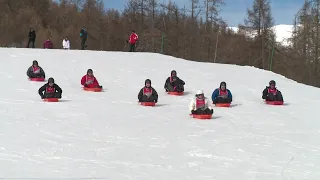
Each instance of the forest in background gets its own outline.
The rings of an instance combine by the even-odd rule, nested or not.
[[[255,0],[253,6],[247,10],[247,16],[244,21],[239,27],[239,31],[235,32],[228,28],[227,24],[219,14],[221,5],[226,5],[223,0],[189,0],[189,6],[180,7],[174,3],[163,4],[158,0],[129,0],[123,11],[106,8],[101,0],[61,0],[57,1],[49,0],[0,0],[0,47],[26,47],[30,28],[34,29],[37,35],[36,42],[36,48],[42,48],[44,40],[50,38],[56,49],[62,48],[62,39],[67,36],[71,43],[71,49],[80,49],[80,40],[79,35],[82,25],[87,29],[89,36],[87,42],[89,50],[116,51],[128,51],[127,41],[132,29],[140,36],[136,51],[160,53],[190,60],[204,62],[211,62],[252,66],[278,73],[296,81],[313,86],[320,87],[320,66],[319,51],[320,45],[319,0],[306,0],[303,6],[292,19],[294,26],[294,31],[290,46],[284,46],[275,42],[275,34],[271,28],[274,24],[269,0]],[[257,32],[254,38],[245,35],[250,32]]]

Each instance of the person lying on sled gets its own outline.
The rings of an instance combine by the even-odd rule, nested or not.
[[[174,70],[171,71],[171,76],[167,78],[166,82],[165,83],[164,88],[166,91],[167,92],[183,92],[184,90],[184,88],[185,82],[178,77],[177,76],[177,72]]]
[[[101,88],[103,87],[99,85],[99,83],[93,74],[93,70],[92,69],[88,69],[87,72],[87,74],[83,76],[81,80],[81,84],[85,87],[90,88]]]
[[[54,83],[54,79],[52,77],[48,79],[48,83],[44,84],[38,91],[38,92],[42,99],[49,98],[58,98],[60,99],[62,95],[62,90],[58,85]]]
[[[29,67],[27,71],[27,76],[30,78],[45,78],[45,73],[43,69],[39,66],[37,61],[35,60],[34,59],[32,66]]]
[[[273,80],[272,79],[269,83],[269,87],[267,86],[263,91],[262,99],[265,99],[267,101],[279,101],[283,102],[283,97],[281,91],[278,90],[275,86],[276,86],[276,82]]]
[[[232,101],[232,95],[229,89],[226,88],[226,82],[221,82],[220,85],[220,87],[214,90],[214,92],[212,94],[212,98],[213,104],[226,103],[231,103]]]
[[[140,91],[138,95],[138,98],[139,102],[153,102],[157,103],[158,99],[158,94],[156,90],[151,86],[151,81],[150,79],[146,79],[145,81],[145,85]]]
[[[189,108],[189,109],[191,112],[191,114],[198,114],[196,115],[205,114],[213,114],[213,108],[211,106],[210,100],[204,96],[204,94],[202,90],[198,90],[195,96],[190,103]]]

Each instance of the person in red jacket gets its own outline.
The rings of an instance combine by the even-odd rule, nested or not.
[[[135,51],[136,44],[138,40],[138,36],[135,32],[133,29],[132,32],[129,38],[129,41],[126,41],[130,43],[130,50],[128,51],[132,52],[136,52]]]
[[[43,47],[45,49],[53,49],[53,43],[52,42],[49,38],[44,42]]]
[[[92,69],[88,69],[87,72],[87,74],[83,76],[81,80],[81,84],[85,87],[92,88],[102,88],[102,86],[100,86],[97,80],[94,76],[93,74],[93,70]]]

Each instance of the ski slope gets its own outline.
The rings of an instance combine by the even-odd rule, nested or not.
[[[243,67],[232,65],[193,62],[162,55],[147,53],[123,53],[115,52],[20,49],[0,48],[0,80],[2,84],[0,91],[0,179],[97,179],[120,180],[264,180],[320,180],[320,124],[318,111],[320,103],[320,89],[301,84],[276,74],[251,67]],[[214,89],[218,87],[221,81],[227,81],[227,87],[233,92],[234,100],[232,108],[214,108],[214,118],[207,121],[196,120],[189,117],[188,105],[196,90],[201,88],[209,98]],[[55,81],[63,90],[61,103],[43,103],[37,91],[45,83],[28,81],[26,75],[27,68],[31,65],[33,60],[37,60],[46,73],[46,78],[53,77]],[[144,107],[137,104],[137,96],[146,78],[150,78],[159,95],[159,101],[157,107]],[[271,79],[275,80],[284,97],[285,106],[266,106],[261,99],[262,91]],[[179,77],[186,81],[186,96],[170,96],[165,93],[163,87],[165,80],[173,69],[177,70]],[[96,93],[83,91],[79,81],[88,68],[92,68],[99,82],[105,88],[105,92]]]

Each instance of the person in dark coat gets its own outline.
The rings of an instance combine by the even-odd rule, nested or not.
[[[30,78],[45,78],[45,73],[43,69],[39,66],[37,61],[35,60],[34,59],[32,66],[29,67],[27,71],[27,76]]]
[[[38,91],[38,92],[42,99],[49,98],[58,98],[60,99],[62,95],[62,90],[58,85],[54,83],[54,80],[51,76],[48,80],[48,83],[44,84]]]
[[[231,103],[232,101],[232,96],[231,92],[226,86],[226,82],[221,82],[220,85],[220,87],[216,89],[215,90],[212,94],[212,100],[213,104],[222,103]]]
[[[281,91],[278,90],[275,86],[276,86],[276,82],[273,80],[272,79],[269,83],[269,87],[267,86],[263,91],[262,99],[265,99],[267,101],[279,101],[283,102],[283,97]]]
[[[164,85],[164,90],[165,88],[166,92],[183,92],[184,90],[184,88],[185,82],[178,77],[177,76],[177,72],[174,70],[171,71],[171,76],[167,78],[167,79]]]
[[[27,48],[29,48],[30,44],[31,42],[32,44],[32,48],[36,48],[35,47],[36,33],[34,29],[31,28],[28,35],[28,41]]]
[[[138,95],[138,98],[139,102],[153,102],[157,103],[158,101],[158,94],[156,90],[151,86],[151,81],[150,79],[146,79],[145,82],[145,87],[143,87],[140,91]]]
[[[81,45],[81,49],[83,50],[87,48],[86,42],[87,40],[88,34],[85,28],[83,26],[80,31]]]

